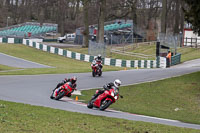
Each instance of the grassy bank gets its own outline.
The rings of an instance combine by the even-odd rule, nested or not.
[[[90,65],[91,64],[83,61],[80,61],[49,53],[26,46],[18,44],[19,45],[7,44],[0,44],[0,52],[10,55],[14,56],[28,60],[50,66],[54,67],[56,68],[44,68],[30,69],[26,69],[18,71],[0,72],[0,75],[14,75],[39,74],[46,74],[67,73],[73,73],[90,72],[91,70]],[[182,62],[198,58],[200,58],[199,49],[189,48],[184,48],[186,47],[182,48],[178,48],[178,52],[183,54],[182,55]],[[140,46],[136,49],[129,49],[130,52],[135,52],[153,54],[153,51],[155,51],[155,46],[153,45],[143,45],[145,46]],[[132,60],[134,59],[133,57],[116,54],[110,54],[108,51],[107,57]],[[67,48],[72,51],[88,54],[87,53],[88,49],[86,48]],[[111,66],[104,66],[104,71],[110,71],[123,70],[124,68],[115,67]],[[0,66],[0,71],[4,70],[15,69],[17,68],[13,68],[4,66]],[[109,52],[109,47],[108,50]]]
[[[163,125],[143,122],[138,122],[125,120],[121,119],[111,118],[100,116],[96,116],[84,114],[65,111],[54,109],[44,107],[34,106],[18,103],[8,102],[0,100],[0,132],[5,133],[15,132],[18,133],[25,133],[30,132],[35,133],[42,132],[47,133],[51,132],[54,133],[58,132],[67,133],[88,133],[101,132],[108,133],[112,132],[121,133],[126,133],[130,132],[135,133],[166,133],[164,132],[171,133],[196,133],[200,132],[199,130],[188,129],[182,128]]]
[[[149,58],[149,60],[152,59],[150,60],[155,60],[155,48],[156,48],[155,45],[141,45],[136,48],[134,47],[135,48],[131,47],[127,49],[129,50],[126,50],[126,52],[139,53],[145,54],[148,55],[154,55],[154,57]],[[107,46],[106,49],[106,57],[109,58],[121,59],[128,60],[145,60],[145,58],[141,58],[133,56],[128,55],[124,55],[116,53],[112,53],[110,52],[111,46]],[[71,51],[73,51],[81,53],[88,54],[88,48],[79,48],[81,47],[77,48],[76,47],[72,48],[64,48]],[[123,50],[123,48],[118,48],[121,50]],[[113,46],[114,48],[114,45]]]
[[[40,50],[19,44],[18,45],[8,44],[0,44],[0,52],[13,56],[14,56],[25,59],[31,61],[46,65],[51,66],[56,68],[41,68],[27,69],[19,71],[13,71],[0,73],[0,75],[6,75],[31,74],[46,74],[65,73],[73,73],[90,72],[91,70],[90,63],[82,61],[80,61],[72,59],[57,55],[48,53],[49,52],[44,52]],[[104,66],[104,71],[110,71],[119,70],[123,70],[123,68],[110,66]]]
[[[2,71],[15,70],[19,68],[11,67],[3,65],[0,64],[0,71]]]
[[[181,53],[181,62],[183,62],[195,59],[200,58],[200,49],[193,48],[189,47],[178,47],[177,50],[178,53]],[[126,50],[126,52],[137,53],[139,53],[149,55],[154,55],[154,58],[148,58],[154,60],[155,59],[156,53],[156,45],[149,45],[146,44],[142,45],[138,45],[138,47],[130,47],[130,48]],[[131,60],[144,60],[144,58],[140,58],[126,55],[122,55],[115,53],[110,53],[110,46],[107,47],[106,57],[118,59]],[[88,48],[65,48],[68,50],[77,52],[81,53],[88,54]],[[120,49],[123,50],[123,48]]]
[[[199,79],[200,72],[190,74],[186,75],[158,81],[154,82],[146,83],[135,85],[120,87],[120,92],[124,97],[123,99],[119,99],[116,103],[110,106],[111,108],[122,111],[150,116],[154,116],[156,117],[172,119],[190,123],[196,123],[200,124],[200,77]],[[82,91],[83,96],[79,96],[79,99],[83,100],[87,103],[91,97],[95,92],[96,88],[95,90],[88,90]]]
[[[181,62],[183,62],[191,60],[200,58],[200,49],[193,48],[189,47],[181,47],[183,48],[178,48],[178,52],[182,54],[181,57]]]

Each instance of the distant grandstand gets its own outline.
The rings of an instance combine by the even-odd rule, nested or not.
[[[107,39],[107,42],[105,43],[112,44],[116,44],[129,43],[133,43],[133,41],[136,37],[139,40],[143,39],[145,37],[141,34],[138,34],[140,33],[136,30],[133,31],[134,28],[135,30],[135,26],[133,26],[133,21],[131,20],[123,20],[119,19],[121,20],[116,20],[104,23],[104,34]],[[81,28],[76,29],[76,34],[75,43],[78,44],[82,44],[83,42],[83,37],[82,33],[84,28],[83,27],[79,27]],[[98,29],[97,25],[90,25],[89,30],[89,34],[91,40],[92,38],[92,37],[97,35]]]
[[[115,23],[113,24],[109,24],[105,26],[104,27],[105,32],[106,31],[117,30],[125,28],[129,28],[133,25],[129,23]]]
[[[27,22],[25,23],[16,25],[0,29],[0,37],[10,37],[25,38],[30,37],[28,38],[35,37],[39,38],[46,33],[51,32],[57,32],[57,29],[58,25],[56,24],[47,23],[43,23],[43,25],[40,25],[40,23],[32,22]]]

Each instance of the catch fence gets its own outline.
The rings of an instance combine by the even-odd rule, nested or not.
[[[94,56],[98,56],[96,55],[101,54],[102,57],[106,57],[106,44],[102,43],[98,43],[94,41],[89,41],[89,43],[88,54]]]

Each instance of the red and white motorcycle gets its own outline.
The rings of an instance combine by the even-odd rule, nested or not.
[[[77,89],[73,88],[71,82],[68,82],[66,83],[53,91],[50,97],[52,99],[58,100],[65,96],[71,97],[70,96],[72,95],[70,94],[74,92],[73,91]]]
[[[96,75],[101,76],[102,74],[102,70],[99,65],[102,65],[100,63],[94,60],[93,61],[91,65],[92,71],[92,76],[95,77]]]
[[[92,98],[87,105],[88,108],[92,108],[94,107],[98,108],[103,111],[103,110],[107,109],[110,105],[116,102],[117,99],[118,101],[119,97],[120,96],[122,98],[124,97],[122,96],[119,95],[119,91],[117,88],[113,87],[111,89],[103,91],[105,92],[101,94],[96,98],[94,99]],[[99,90],[97,90],[96,93],[97,94]]]

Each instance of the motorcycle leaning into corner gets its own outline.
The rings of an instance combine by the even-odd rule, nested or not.
[[[108,90],[108,89],[106,90],[101,94],[97,97],[95,98],[91,97],[93,98],[88,102],[87,107],[91,109],[94,107],[98,108],[103,111],[103,110],[107,109],[110,105],[116,102],[117,99],[118,101],[119,97],[119,96],[121,97],[119,98],[123,98],[123,96],[120,96],[119,93],[119,90],[113,86],[112,88]],[[96,93],[97,94],[100,90],[97,90]]]
[[[102,74],[102,70],[100,66],[102,64],[100,64],[96,61],[94,59],[91,65],[92,71],[92,76],[95,77],[96,75],[101,76]]]
[[[75,89],[76,91],[76,89],[72,87],[72,83],[70,82],[68,82],[58,88],[54,90],[53,91],[50,97],[52,99],[58,100],[65,96],[69,97],[72,95],[70,94],[74,92]]]

